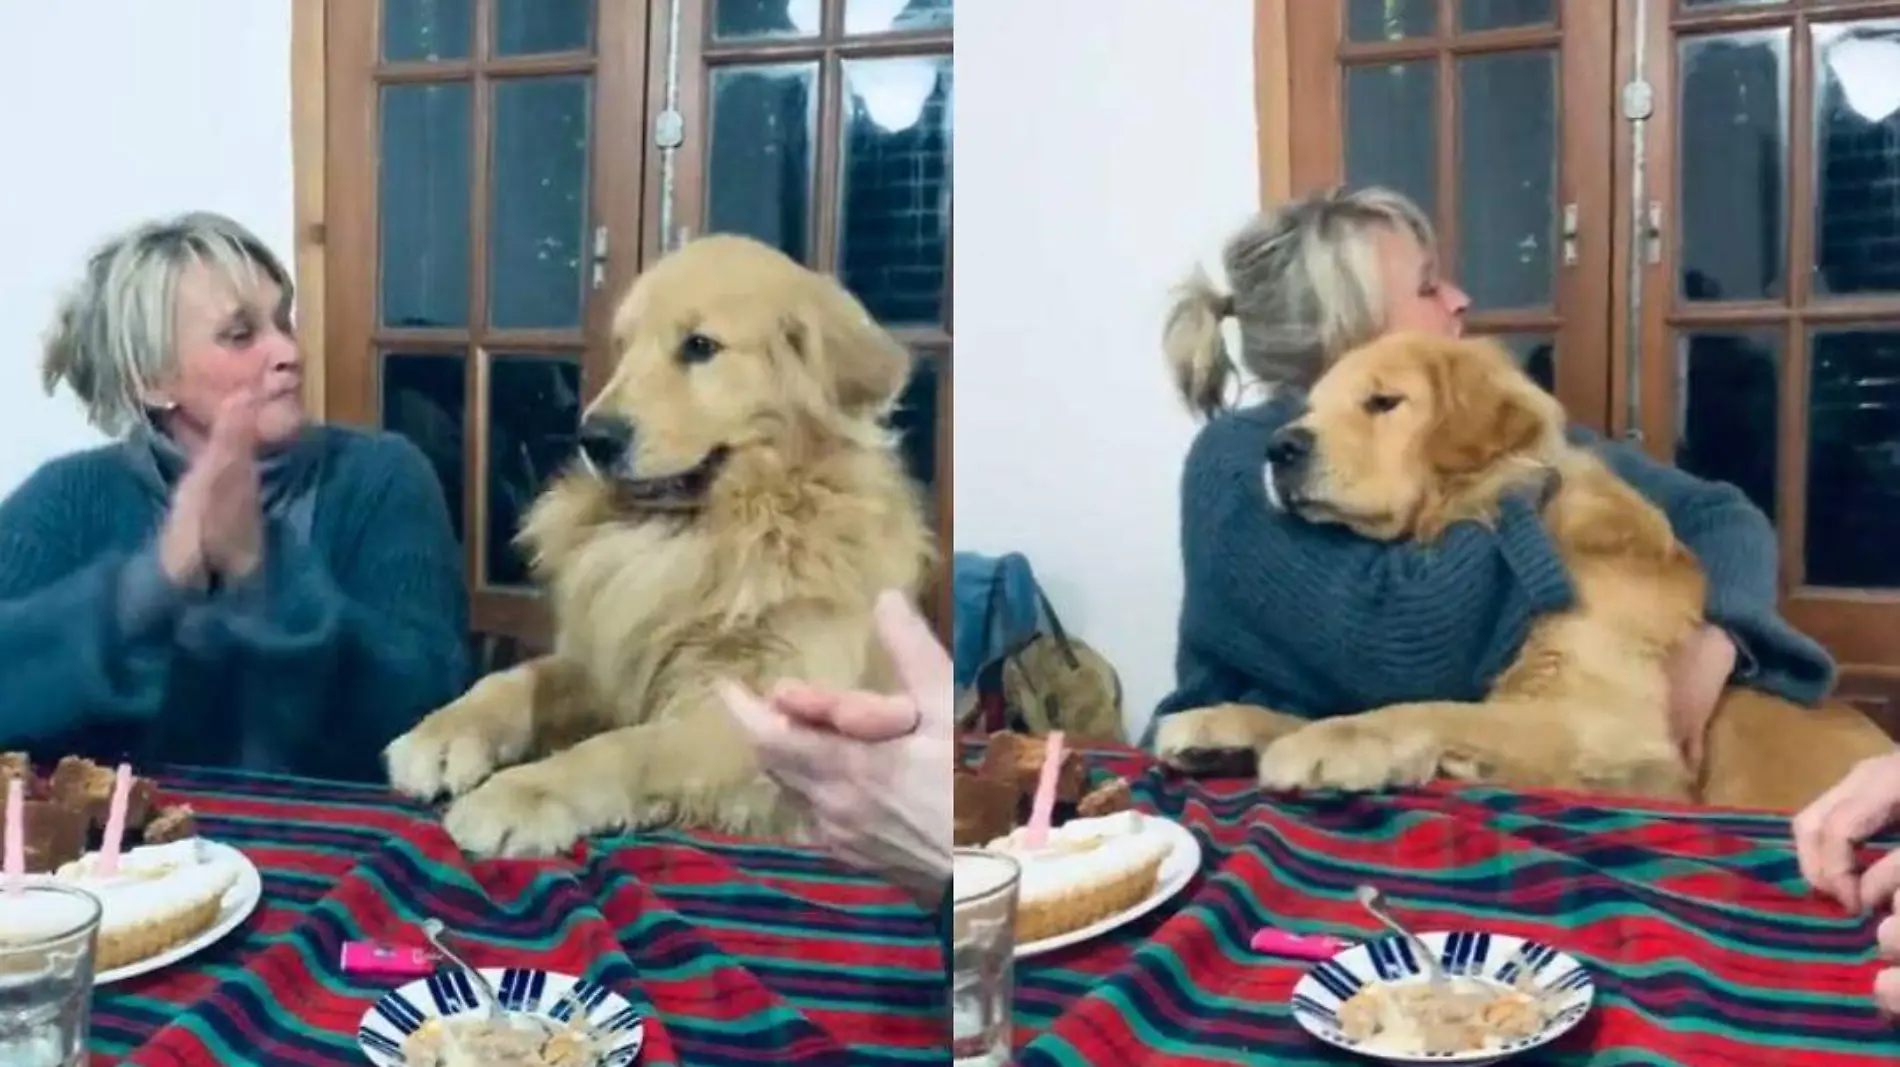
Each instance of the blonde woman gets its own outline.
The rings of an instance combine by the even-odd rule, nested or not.
[[[1230,238],[1222,253],[1229,289],[1198,275],[1182,288],[1166,322],[1165,352],[1182,398],[1208,421],[1191,448],[1181,484],[1185,596],[1179,632],[1177,687],[1157,715],[1232,700],[1317,718],[1426,699],[1475,700],[1515,654],[1534,617],[1570,606],[1573,590],[1530,500],[1510,500],[1496,530],[1465,523],[1431,546],[1373,543],[1336,527],[1311,525],[1269,506],[1260,474],[1269,438],[1296,411],[1297,393],[1339,355],[1390,330],[1459,335],[1470,299],[1439,271],[1432,228],[1417,206],[1389,190],[1367,189],[1316,194],[1256,219]],[[1708,626],[1679,650],[1672,671],[1672,721],[1686,754],[1697,760],[1702,729],[1725,685],[1737,680],[1803,703],[1816,703],[1832,685],[1835,667],[1822,647],[1790,627],[1777,613],[1776,541],[1769,521],[1733,486],[1699,480],[1621,444],[1599,445],[1616,472],[1661,508],[1709,574]],[[1236,368],[1220,333],[1229,318],[1239,327],[1238,364],[1257,380],[1284,388],[1259,405],[1227,409]]]
[[[301,404],[302,362],[291,325],[292,288],[288,272],[256,236],[227,218],[196,214],[138,227],[107,242],[91,257],[50,332],[42,368],[47,391],[66,385],[111,444],[48,461],[0,505],[0,659],[8,678],[7,707],[0,715],[0,749],[25,748],[44,760],[70,754],[375,780],[381,748],[464,687],[466,613],[458,548],[435,474],[416,448],[395,435],[308,424]]]

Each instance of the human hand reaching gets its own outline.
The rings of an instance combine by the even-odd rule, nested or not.
[[[1856,871],[1856,847],[1892,824],[1900,814],[1900,751],[1862,761],[1846,777],[1793,818],[1793,836],[1801,873],[1811,886],[1855,912],[1893,899],[1900,886],[1900,851],[1888,855],[1863,872]]]
[[[830,691],[795,682],[781,682],[769,703],[736,682],[724,681],[718,686],[723,700],[751,737],[768,774],[811,805],[821,845],[843,861],[877,873],[910,892],[925,908],[932,905],[950,878],[952,825],[953,670],[950,658],[925,621],[901,594],[887,591],[876,603],[877,632],[902,682],[901,695]]]
[[[1672,655],[1667,671],[1669,687],[1669,721],[1672,735],[1692,770],[1699,771],[1703,762],[1706,736],[1709,724],[1734,672],[1739,655],[1737,647],[1727,632],[1714,625],[1704,625],[1689,635]]]

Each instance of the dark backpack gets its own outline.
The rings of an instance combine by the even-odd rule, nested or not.
[[[1096,650],[1067,632],[1035,577],[1028,560],[1017,552],[995,557],[956,552],[954,559],[955,624],[953,634],[956,685],[963,696],[958,723],[966,732],[993,733],[1004,729],[1039,734],[1060,730],[1074,739],[1124,743],[1121,683],[1115,670]]]

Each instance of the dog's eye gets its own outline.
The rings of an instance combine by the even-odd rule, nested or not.
[[[685,336],[680,345],[678,352],[679,359],[684,363],[689,364],[702,363],[713,359],[724,347],[716,340],[696,332]]]
[[[1392,411],[1403,402],[1404,397],[1392,394],[1373,394],[1364,401],[1364,410],[1369,414],[1377,415]]]

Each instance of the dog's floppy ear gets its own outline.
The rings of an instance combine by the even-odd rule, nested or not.
[[[912,359],[908,350],[873,320],[861,303],[831,278],[822,278],[810,287],[809,295],[785,322],[787,341],[829,390],[841,409],[854,416],[883,415],[895,402],[910,378]]]
[[[1510,355],[1494,342],[1481,339],[1434,345],[1427,365],[1435,402],[1433,425],[1426,437],[1427,461],[1439,472],[1450,475],[1477,474],[1510,455],[1532,451],[1547,430],[1552,410],[1534,382],[1517,370]]]

